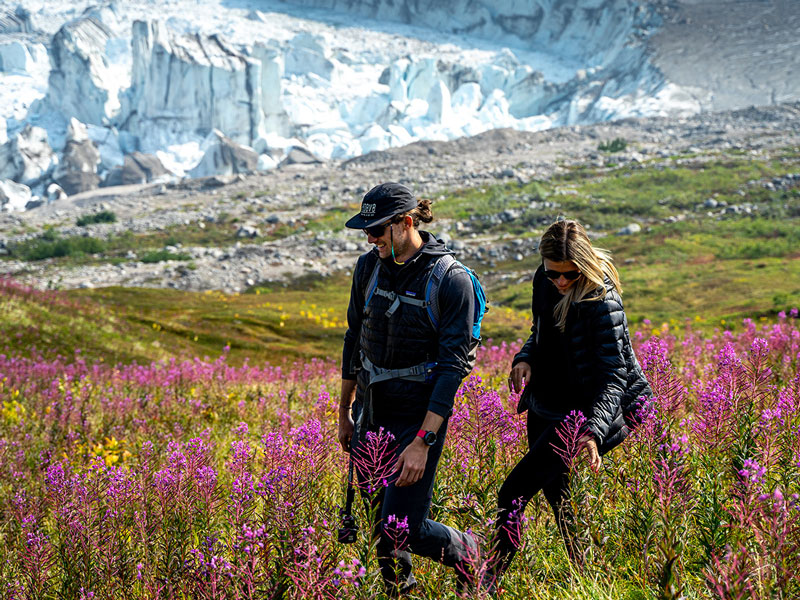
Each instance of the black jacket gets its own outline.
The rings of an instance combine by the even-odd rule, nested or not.
[[[633,351],[621,298],[611,283],[607,279],[605,298],[597,300],[587,300],[571,304],[564,329],[569,341],[571,384],[569,391],[565,396],[564,415],[578,406],[587,418],[587,427],[597,440],[601,453],[607,452],[625,439],[636,422],[636,413],[643,401],[651,396],[652,392]],[[531,335],[514,359],[513,364],[524,361],[532,366],[532,379],[537,378],[536,356],[547,349],[538,347],[538,327],[546,306],[546,286],[551,285],[540,266],[534,275],[532,298],[533,325]],[[532,393],[523,393],[518,412],[536,406],[536,399]]]
[[[386,298],[373,294],[367,306],[365,295],[366,285],[379,258],[375,249],[358,258],[354,274],[347,314],[348,326],[343,346],[342,378],[358,380],[357,394],[360,398],[366,385],[366,372],[360,369],[360,356],[362,352],[379,368],[398,369],[425,362],[435,362],[434,383],[428,384],[404,380],[392,380],[376,384],[373,389],[376,413],[408,419],[422,419],[427,409],[446,417],[451,412],[454,395],[462,378],[470,372],[469,352],[472,341],[472,323],[474,311],[474,296],[470,277],[464,269],[451,268],[442,279],[439,289],[440,322],[435,331],[424,308],[403,304],[388,318],[384,315],[390,303]],[[424,285],[435,260],[442,255],[451,253],[442,242],[426,232],[420,231],[424,244],[420,251],[401,267],[395,268],[381,260],[378,281],[379,288],[405,295],[416,294],[417,298],[424,298]]]

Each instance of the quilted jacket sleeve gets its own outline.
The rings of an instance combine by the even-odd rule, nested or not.
[[[624,352],[624,316],[622,304],[618,294],[613,290],[607,293],[605,299],[593,302],[586,302],[590,329],[588,338],[591,354],[595,361],[591,388],[593,398],[589,412],[587,426],[599,442],[603,441],[609,433],[609,429],[621,410],[620,405],[626,388],[627,370]]]
[[[512,363],[512,367],[520,362],[526,362],[531,365],[533,364],[533,357],[532,357],[536,343],[537,331],[535,323],[531,326],[531,334],[518,353],[514,357]]]

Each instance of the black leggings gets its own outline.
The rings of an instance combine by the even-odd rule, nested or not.
[[[517,551],[522,533],[521,518],[526,506],[536,493],[542,490],[553,511],[556,522],[563,537],[570,557],[575,558],[569,528],[572,519],[569,504],[569,485],[568,470],[562,458],[556,452],[552,444],[561,445],[556,430],[560,423],[543,419],[529,412],[527,422],[529,450],[509,474],[501,487],[498,496],[498,515],[496,523],[496,552],[498,576],[508,567]]]

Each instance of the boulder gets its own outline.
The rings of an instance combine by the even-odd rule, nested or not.
[[[24,129],[11,140],[0,146],[0,178],[9,179],[30,185],[34,184],[43,177],[49,174],[58,161],[49,144],[47,134],[44,129],[26,124]]]
[[[98,187],[100,179],[97,173],[97,168],[100,163],[100,155],[98,150],[89,138],[86,126],[73,117],[68,127],[65,148],[58,166],[53,175],[54,181],[61,186],[67,194],[72,195]]]
[[[308,150],[300,146],[293,146],[288,152],[286,156],[279,165],[279,167],[296,164],[322,164],[322,162]]]
[[[31,200],[32,196],[31,190],[28,186],[6,179],[0,179],[0,207],[2,210],[9,211],[15,210],[20,211],[25,210],[26,204]]]
[[[246,238],[250,239],[258,237],[261,235],[259,230],[257,227],[250,225],[243,225],[238,228],[236,235],[237,238]]]
[[[618,235],[632,235],[637,234],[641,232],[641,226],[636,223],[632,223],[622,228],[618,231]]]
[[[54,179],[57,183],[68,195],[72,195],[95,189],[99,186],[101,179],[97,173],[77,171],[62,171]]]
[[[138,152],[135,152],[125,156],[124,164],[120,167],[114,168],[102,184],[104,186],[125,185],[147,183],[157,180],[172,177],[173,174],[165,168],[159,159],[155,156]]]
[[[66,200],[68,197],[67,193],[56,183],[51,183],[47,188],[47,198],[48,202],[53,202],[57,201]]]
[[[100,125],[106,124],[118,113],[120,106],[116,88],[112,91],[107,87],[117,80],[111,71],[105,57],[106,45],[111,38],[111,33],[107,26],[92,16],[72,21],[64,25],[54,36],[50,48],[51,69],[48,84],[47,100],[48,104],[67,116],[74,117],[82,122]]]
[[[236,143],[218,130],[214,130],[206,139],[203,145],[204,151],[203,157],[198,165],[187,173],[192,177],[206,177],[216,175],[248,174],[258,170],[258,154],[250,148]]]

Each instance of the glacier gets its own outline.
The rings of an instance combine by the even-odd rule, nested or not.
[[[0,180],[25,185],[40,198],[54,181],[76,191],[120,180],[128,155],[148,155],[172,176],[203,176],[277,167],[297,148],[321,160],[340,160],[421,140],[449,140],[504,126],[528,131],[628,117],[685,115],[704,108],[697,96],[666,80],[650,59],[646,42],[662,21],[652,3],[629,0],[507,0],[487,3],[474,0],[284,0],[183,0],[110,2],[27,0],[24,5],[0,11]],[[21,208],[22,200],[3,204],[6,210]]]

